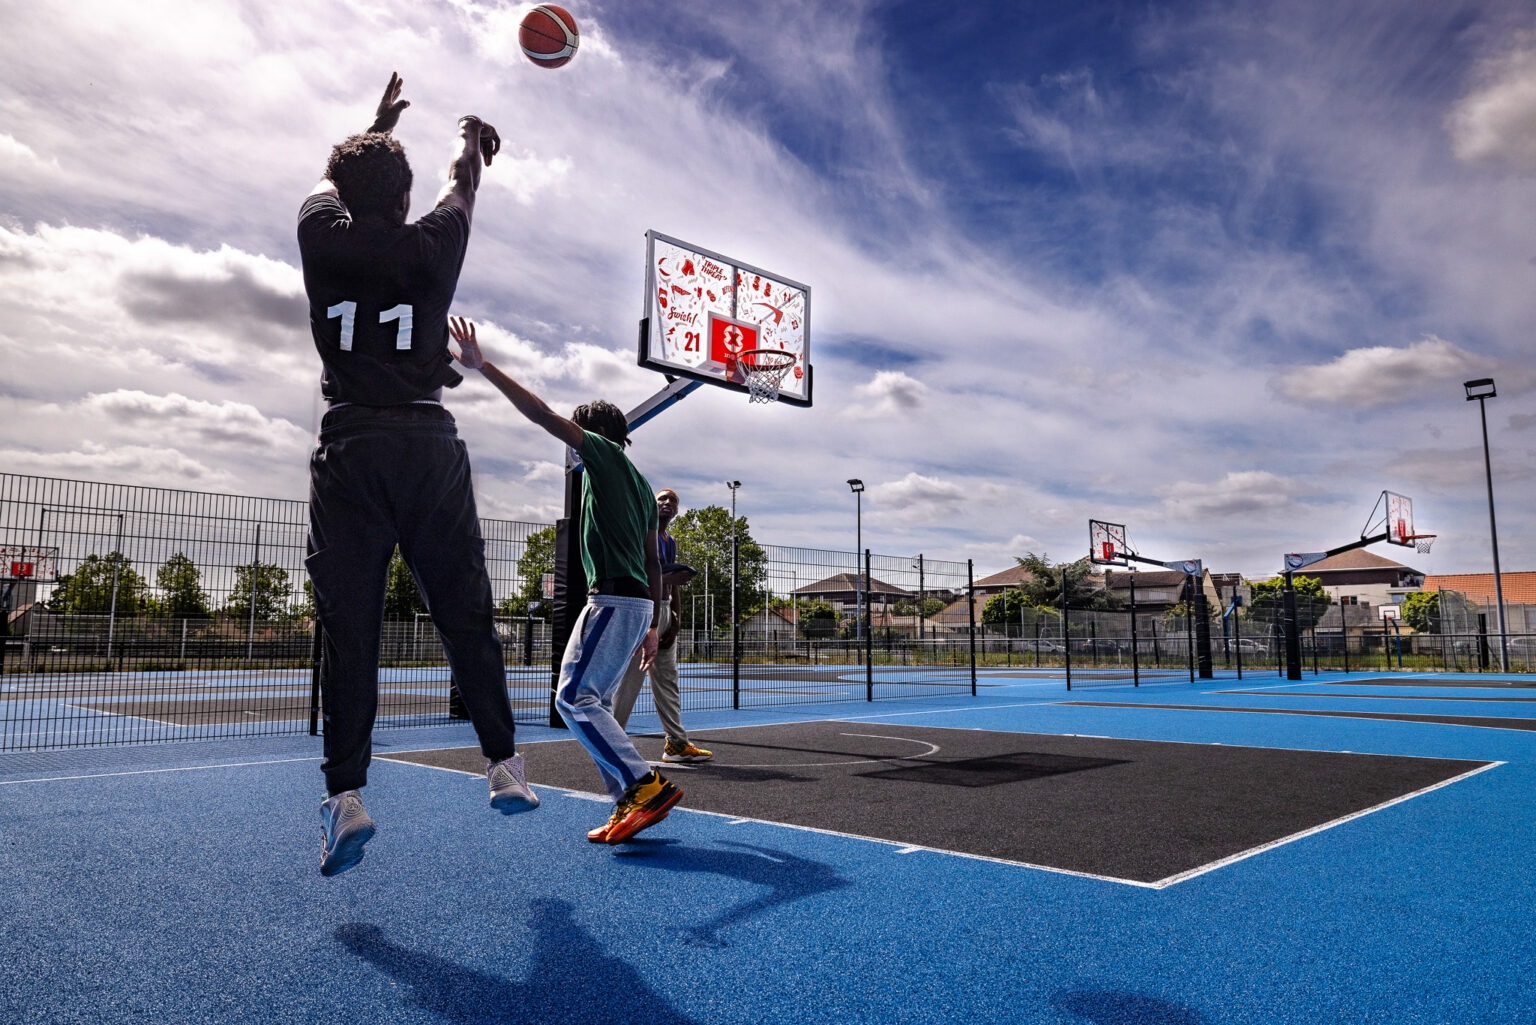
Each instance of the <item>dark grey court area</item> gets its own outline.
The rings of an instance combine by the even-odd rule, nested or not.
[[[821,721],[709,731],[691,737],[717,755],[713,764],[662,769],[685,790],[682,807],[1149,883],[1167,878],[1464,774],[1485,762],[1011,733],[857,722]],[[576,740],[524,745],[529,782],[601,794],[596,770]],[[475,747],[388,754],[387,758],[481,774],[485,762]],[[662,738],[635,738],[642,755],[659,760]],[[608,810],[594,804],[591,824],[599,824]]]
[[[1400,676],[1385,678],[1353,678],[1331,681],[1335,685],[1362,686],[1447,688],[1500,688],[1531,689],[1536,688],[1536,679],[1511,680],[1507,679],[1464,679],[1452,680],[1428,678],[1404,677]]]
[[[1089,707],[1107,707],[1191,711],[1268,714],[1296,716],[1312,716],[1380,720],[1465,726],[1525,731],[1536,731],[1536,720],[1531,719],[1490,716],[1459,716],[1393,712],[1380,712],[1278,708],[1128,703],[1074,701],[1059,704]],[[1336,697],[1347,697],[1351,695],[1332,695]]]

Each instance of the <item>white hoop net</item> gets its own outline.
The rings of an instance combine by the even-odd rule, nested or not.
[[[796,363],[796,357],[788,352],[765,349],[753,349],[742,353],[739,361],[748,386],[750,402],[770,403],[777,401],[780,384],[784,376]]]
[[[1433,543],[1435,539],[1433,536],[1415,538],[1415,544],[1418,554],[1430,554]]]

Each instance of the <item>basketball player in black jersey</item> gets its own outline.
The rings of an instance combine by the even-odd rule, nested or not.
[[[323,363],[322,391],[329,404],[311,462],[309,555],[306,560],[325,641],[323,770],[329,795],[322,805],[322,874],[331,876],[357,864],[375,830],[358,793],[366,781],[378,695],[377,671],[387,567],[396,544],[423,593],[486,759],[492,806],[508,814],[537,807],[514,746],[514,733],[466,451],[440,395],[460,382],[447,348],[448,313],[465,255],[482,161],[489,166],[501,142],[493,127],[474,115],[460,118],[458,144],[446,184],[431,212],[407,224],[412,174],[402,146],[389,135],[409,101],[400,100],[402,81],[393,74],[370,129],[335,146],[322,181],[300,207],[298,237],[313,339]]]

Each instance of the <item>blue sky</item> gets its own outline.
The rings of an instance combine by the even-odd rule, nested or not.
[[[643,470],[694,506],[728,501],[723,479],[743,480],[739,504],[763,542],[851,549],[850,475],[865,479],[864,538],[878,552],[972,559],[987,573],[1027,550],[1082,555],[1089,516],[1125,521],[1144,552],[1254,575],[1276,571],[1283,551],[1321,549],[1355,538],[1382,488],[1413,496],[1419,527],[1442,535],[1433,555],[1402,560],[1433,573],[1490,569],[1477,410],[1462,399],[1462,380],[1494,375],[1501,394],[1489,407],[1505,569],[1536,569],[1536,391],[1536,10],[1526,3],[969,4],[796,2],[752,6],[635,2],[568,5],[584,33],[578,59],[553,72],[529,65],[514,45],[523,5],[478,2],[208,3],[5,5],[0,96],[0,467],[13,471],[301,498],[317,411],[318,361],[308,340],[292,220],[334,141],[365,126],[390,70],[401,72],[412,104],[397,131],[416,167],[415,211],[426,209],[442,181],[457,115],[473,110],[498,124],[507,148],[485,176],[457,308],[480,322],[489,355],[559,406],[600,395],[634,406],[662,383],[633,364],[647,228],[693,241],[812,285],[816,407],[753,409],[739,395],[705,388],[641,430],[634,453]],[[559,512],[559,452],[478,379],[450,397],[472,451],[484,514],[547,521]]]

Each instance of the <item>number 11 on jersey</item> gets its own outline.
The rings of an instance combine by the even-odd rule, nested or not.
[[[379,313],[379,324],[395,321],[397,325],[396,350],[410,350],[412,341],[413,313],[411,304],[401,304]],[[339,347],[341,351],[352,351],[357,303],[353,301],[344,301],[327,308],[327,319],[340,318],[341,326]]]

